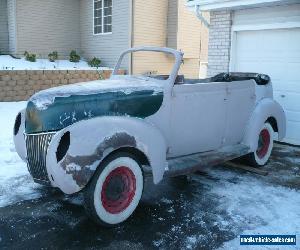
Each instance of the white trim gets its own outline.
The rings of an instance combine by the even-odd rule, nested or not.
[[[234,9],[246,7],[252,6],[250,7],[258,6],[274,4],[277,4],[292,3],[297,1],[289,0],[193,0],[195,1],[190,1],[185,5],[189,8],[194,8],[195,6],[199,6],[200,10],[203,11],[217,10],[226,9]]]
[[[265,24],[247,25],[233,25],[232,27],[232,31],[244,31],[249,30],[247,31],[256,30],[262,30],[279,29],[283,29],[296,28],[300,27],[300,22],[282,22],[280,23],[273,23]]]
[[[134,41],[133,40],[133,33],[134,31],[133,27],[134,17],[134,11],[133,9],[134,3],[133,1],[135,0],[129,0],[129,34],[128,45],[129,43],[129,48],[132,48],[133,46]],[[128,59],[128,74],[131,75],[133,74],[133,60],[132,53],[130,53]]]
[[[102,16],[101,14],[102,19],[102,23],[101,27],[102,31],[101,33],[95,33],[95,14],[94,16],[95,10],[95,2],[96,0],[93,0],[92,0],[93,10],[92,9],[93,13],[92,16],[93,16],[92,20],[93,24],[92,22],[93,32],[93,36],[105,35],[109,35],[112,34],[112,30],[111,32],[104,32],[104,0],[102,0],[102,6],[101,11],[102,9]],[[112,1],[112,14],[107,16],[111,16],[112,20],[113,18],[113,0]],[[111,22],[111,29],[113,25],[112,24]],[[99,1],[101,0],[97,0],[98,1]]]
[[[246,25],[232,25],[231,38],[230,60],[229,63],[229,71],[233,71],[235,70],[236,56],[236,47],[235,49],[236,42],[237,32],[242,31],[247,31],[264,30],[283,29],[300,28],[300,22],[284,22],[280,23],[272,23],[266,24]]]
[[[93,31],[93,36],[97,36],[110,35],[113,33],[111,32],[101,33],[95,34]]]
[[[14,47],[14,51],[11,50],[10,34],[9,35],[8,39],[9,37],[8,43],[9,41],[9,47],[8,49],[10,53],[17,55],[18,53],[18,37],[17,20],[17,5],[16,0],[11,0],[12,6],[12,10],[8,10],[8,8],[7,11],[11,11],[13,16],[13,20],[12,27],[14,35],[14,39],[13,43]],[[9,26],[8,28],[8,33],[9,31]],[[7,0],[7,4],[8,5],[8,2]],[[8,22],[10,21],[8,20],[7,20]],[[9,7],[7,6],[7,8]]]
[[[235,67],[236,59],[235,61],[236,55],[236,48],[235,48],[237,36],[237,31],[233,31],[232,29],[231,34],[230,54],[229,59],[229,71],[235,71]]]

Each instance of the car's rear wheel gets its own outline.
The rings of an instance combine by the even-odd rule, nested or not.
[[[126,220],[135,210],[141,198],[143,190],[143,183],[144,183],[142,170],[140,165],[133,155],[125,153],[118,153],[111,156],[101,163],[94,176],[85,191],[85,207],[88,214],[93,220],[102,225],[109,226],[118,224]]]
[[[258,146],[255,152],[252,153],[246,156],[246,159],[249,164],[254,167],[259,167],[263,166],[267,164],[270,158],[272,152],[273,146],[273,141],[274,131],[272,127],[269,123],[265,123],[260,132],[258,136]]]

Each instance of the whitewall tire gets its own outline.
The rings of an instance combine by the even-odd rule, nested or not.
[[[252,153],[248,155],[248,159],[247,159],[249,164],[255,167],[259,167],[263,166],[267,164],[270,158],[272,152],[273,146],[274,131],[272,127],[269,123],[265,123],[260,132],[257,139],[258,139],[258,146],[255,152]]]
[[[85,192],[85,206],[89,216],[98,223],[106,226],[119,224],[128,219],[135,210],[138,205],[142,195],[144,182],[141,167],[135,157],[126,153],[118,153],[110,157],[108,157],[98,168],[91,182],[88,186]]]

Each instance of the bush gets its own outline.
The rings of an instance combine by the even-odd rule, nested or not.
[[[69,61],[72,62],[79,62],[81,57],[79,56],[75,50],[72,50],[70,54],[70,58]]]
[[[25,50],[24,55],[26,60],[32,62],[36,62],[36,54],[31,54],[26,51]]]
[[[95,57],[93,59],[88,62],[88,65],[92,67],[98,67],[96,68],[100,67],[101,61],[99,58]]]
[[[48,54],[48,58],[50,62],[55,62],[58,58],[58,52],[57,51],[53,51],[53,52]]]

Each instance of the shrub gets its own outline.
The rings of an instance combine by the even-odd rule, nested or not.
[[[72,50],[70,54],[70,58],[69,61],[72,62],[79,62],[81,57],[79,56],[75,50]]]
[[[93,59],[88,62],[88,65],[92,67],[98,67],[96,68],[100,67],[101,61],[99,58],[95,57]]]
[[[58,52],[57,51],[53,51],[53,52],[48,54],[48,58],[50,62],[55,62],[58,58]]]
[[[36,54],[31,54],[26,51],[25,50],[24,55],[26,60],[32,62],[36,62]]]

